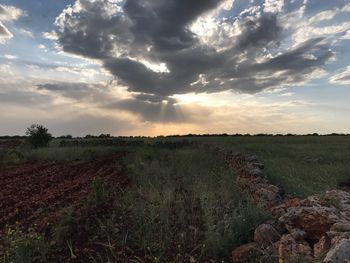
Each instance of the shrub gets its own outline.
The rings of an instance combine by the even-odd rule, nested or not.
[[[4,261],[6,263],[23,263],[46,262],[46,255],[48,252],[48,246],[44,239],[38,234],[31,230],[27,233],[25,233],[18,229],[8,229],[5,236],[6,247]]]
[[[48,144],[52,138],[52,136],[49,132],[48,134],[48,129],[42,126],[43,125],[34,124],[27,128],[26,135],[28,136],[28,140],[31,145],[36,148],[40,147],[44,147],[48,145]]]

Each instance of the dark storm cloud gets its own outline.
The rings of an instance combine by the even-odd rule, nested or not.
[[[109,15],[110,4],[106,1],[102,1],[90,2],[85,0],[81,2],[81,6],[84,11],[77,17],[70,17],[68,13],[64,15],[64,25],[62,29],[59,33],[59,41],[64,51],[92,58],[102,59],[110,57],[113,46],[116,41],[120,44],[124,42],[123,44],[131,44],[132,40],[128,29],[130,21],[123,15]],[[111,39],[111,35],[117,37],[117,39]]]
[[[278,24],[277,17],[275,14],[271,14],[267,13],[259,19],[255,20],[250,19],[244,22],[243,27],[243,31],[238,38],[239,47],[244,50],[246,49],[259,47],[260,46],[267,47],[271,43],[275,43],[277,46],[280,35],[281,30],[282,32],[282,26]]]
[[[135,0],[128,0],[125,5],[125,12],[132,22],[131,31],[138,41],[146,43],[152,43],[155,49],[162,51],[177,50],[192,47],[196,42],[194,34],[187,27],[189,23],[205,12],[218,6],[222,0],[203,0],[199,1],[195,0],[157,0],[153,1]]]
[[[215,45],[205,44],[190,29],[190,24],[200,16],[217,7],[223,1],[209,0],[142,0],[127,0],[123,6],[105,0],[93,1],[81,0],[78,8],[72,11],[68,9],[56,20],[58,40],[64,51],[95,59],[100,59],[104,67],[132,92],[136,92],[162,98],[175,94],[209,92],[216,92],[226,90],[233,90],[246,93],[256,93],[268,88],[306,81],[312,72],[323,67],[332,54],[327,43],[321,39],[311,39],[299,46],[285,50],[271,56],[275,49],[279,48],[284,38],[284,29],[278,13],[264,12],[260,7],[246,16],[238,16],[235,21],[222,21],[222,26],[232,27],[235,22],[239,27],[241,33],[237,35],[225,34],[218,36],[225,40],[226,45],[224,49],[218,49]],[[153,70],[142,61],[148,61],[154,64],[164,63],[168,71],[158,72]]]
[[[260,64],[257,68],[261,70],[284,70],[288,71],[288,74],[295,74],[299,72],[309,71],[314,69],[321,65],[325,64],[325,62],[335,54],[329,50],[329,46],[326,44],[322,44],[323,38],[314,38],[316,39],[311,39],[305,42],[301,45],[297,47],[293,50],[273,58],[265,63]],[[305,56],[306,54],[315,55],[312,57]]]

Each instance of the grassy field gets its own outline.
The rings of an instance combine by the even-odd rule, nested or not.
[[[132,218],[137,218],[136,229],[133,233],[136,244],[155,255],[160,262],[165,262],[170,259],[181,262],[192,256],[201,262],[205,256],[214,256],[219,259],[227,260],[232,248],[248,241],[255,226],[265,221],[269,217],[260,208],[250,202],[238,188],[235,183],[235,175],[233,171],[228,169],[223,160],[213,151],[190,147],[181,147],[175,150],[164,147],[157,147],[148,146],[138,149],[129,156],[128,163],[129,175],[133,183],[133,188],[127,193],[128,206],[133,214]]]
[[[84,145],[60,147],[60,140],[54,140],[49,147],[37,149],[23,147],[10,150],[0,149],[0,157],[2,164],[19,166],[27,160],[52,161],[64,162],[71,160],[93,160],[99,156],[124,151],[128,153],[125,163],[131,183],[127,191],[122,194],[113,195],[113,186],[108,186],[106,192],[102,181],[97,180],[91,186],[99,203],[107,201],[113,205],[102,218],[95,217],[92,221],[88,220],[84,229],[90,229],[89,235],[98,237],[99,242],[107,247],[120,243],[139,252],[140,257],[133,258],[134,262],[142,262],[141,257],[149,262],[182,262],[193,258],[200,261],[207,257],[212,257],[223,262],[229,262],[230,250],[250,240],[255,227],[268,219],[269,215],[242,193],[235,183],[235,172],[229,169],[223,160],[214,149],[219,148],[234,152],[242,152],[256,155],[265,165],[268,178],[272,183],[281,185],[286,192],[301,197],[335,188],[339,182],[350,179],[350,136],[225,136],[209,137],[174,137],[146,139],[141,144],[139,139],[128,139],[129,144],[117,143],[113,145],[108,140],[98,145],[98,140],[81,141]],[[107,258],[95,259],[97,263],[110,258],[116,257],[115,252],[107,251]],[[115,225],[122,225],[123,229],[115,232]],[[74,241],[69,246],[63,249],[67,254]],[[202,147],[203,143],[212,147]]]
[[[126,139],[130,142],[143,140],[147,144],[155,144],[163,142],[178,142],[180,141],[197,142],[205,144],[235,152],[242,152],[257,155],[260,160],[265,164],[268,178],[272,183],[281,185],[286,192],[298,196],[303,197],[335,188],[339,182],[346,180],[350,180],[350,136],[221,136],[210,136],[206,137],[174,137],[135,139]],[[87,160],[100,155],[109,154],[120,150],[133,151],[143,145],[126,146],[128,145],[118,146],[94,145],[81,147],[75,146],[59,147],[60,141],[62,141],[57,139],[52,142],[49,148],[34,149],[26,148],[20,150],[27,160],[63,161],[79,159]],[[0,149],[0,159],[4,157],[5,151]]]
[[[225,136],[219,137],[210,136],[206,137],[189,137],[187,140],[198,142],[235,152],[241,152],[256,155],[265,165],[268,178],[272,183],[281,185],[286,192],[295,196],[304,197],[313,194],[336,188],[338,183],[346,180],[350,180],[350,136]],[[166,141],[183,140],[183,138],[162,138]]]

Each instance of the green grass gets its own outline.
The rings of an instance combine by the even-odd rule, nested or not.
[[[210,136],[206,137],[178,137],[142,138],[146,143],[153,145],[157,148],[179,150],[186,141],[208,144],[214,147],[218,147],[235,152],[242,152],[257,155],[260,160],[265,164],[268,178],[272,183],[281,185],[287,193],[302,197],[336,188],[339,182],[350,179],[350,136],[222,136]],[[32,160],[52,161],[81,160],[90,160],[97,156],[109,154],[120,150],[133,151],[143,146],[129,147],[111,146],[59,147],[60,139],[55,139],[50,143],[50,147],[46,148],[35,149],[25,148],[17,150],[23,153],[25,159]],[[0,162],[6,155],[6,151],[0,148]],[[180,142],[180,145],[163,145],[159,142],[167,143]],[[141,138],[129,138],[125,141],[132,142]]]
[[[304,197],[313,194],[336,188],[339,182],[350,179],[350,136],[246,136],[238,136],[236,137],[193,137],[187,139],[218,147],[235,152],[242,152],[257,155],[260,160],[265,164],[267,176],[272,183],[281,185],[286,192],[297,196]],[[172,138],[166,138],[168,139],[175,140]]]
[[[115,153],[122,150],[121,148],[117,147],[102,146],[82,147],[63,147],[51,146],[53,147],[39,148],[35,149],[27,148],[22,149],[21,151],[27,160],[50,161],[60,161],[85,160],[91,160],[99,156],[107,155]]]
[[[200,261],[207,255],[215,255],[218,259],[227,260],[232,248],[248,241],[257,225],[265,221],[269,217],[260,208],[253,204],[237,187],[235,181],[235,173],[229,169],[223,159],[213,151],[200,148],[185,147],[181,149],[174,150],[154,147],[143,147],[130,156],[128,164],[133,187],[128,193],[129,206],[133,215],[132,218],[138,219],[133,223],[136,227],[131,233],[133,242],[158,259],[162,262],[173,259],[169,262],[186,261],[190,255]]]
[[[176,151],[182,147],[185,142],[198,142],[221,148],[235,152],[242,152],[257,155],[260,160],[265,164],[268,178],[272,183],[281,185],[287,193],[302,197],[336,188],[337,184],[342,181],[350,179],[350,136],[222,136],[209,136],[207,137],[176,137],[146,138],[142,139],[147,143],[153,145],[157,148],[171,148]],[[24,148],[17,150],[23,153],[25,159],[30,160],[55,161],[80,160],[91,160],[97,156],[109,154],[120,150],[133,151],[143,147],[139,146],[132,147],[128,146],[89,146],[83,147],[77,146],[63,147],[59,147],[60,139],[55,139],[50,143],[50,147],[37,149]],[[5,149],[0,149],[0,159],[5,158],[6,154]],[[125,141],[132,142],[141,138],[129,138]],[[166,145],[170,142],[178,142],[180,145]]]

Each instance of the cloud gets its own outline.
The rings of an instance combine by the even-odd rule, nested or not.
[[[9,60],[16,60],[18,57],[14,55],[9,54],[5,54],[3,57]]]
[[[273,12],[271,13],[281,12],[284,5],[284,0],[266,0],[264,4],[264,11],[267,12]]]
[[[26,13],[22,10],[13,6],[3,5],[0,4],[0,20],[3,21],[12,21],[16,20],[22,16],[26,15]]]
[[[66,98],[72,99],[76,101],[81,101],[93,103],[97,103],[101,104],[105,101],[109,101],[111,98],[109,94],[109,87],[104,85],[96,84],[78,83],[56,82],[58,83],[53,83],[37,84],[37,91],[45,91],[49,94],[60,95]]]
[[[109,133],[115,135],[122,135],[129,134],[133,130],[139,128],[138,125],[127,119],[118,117],[119,116],[102,115],[87,113],[80,113],[74,112],[71,116],[67,115],[55,120],[53,118],[49,118],[42,120],[45,125],[55,132],[55,135],[60,135],[71,134],[74,136],[83,136],[87,134],[92,134],[96,135]]]
[[[348,68],[343,69],[340,73],[333,75],[330,79],[330,83],[336,84],[339,85],[350,85],[350,66],[346,67]]]
[[[0,22],[0,44],[5,42],[13,37],[13,36],[9,30],[1,23],[1,20]]]
[[[29,30],[23,29],[22,29],[18,32],[24,36],[34,39],[35,37],[33,33]]]
[[[43,32],[42,34],[43,38],[51,40],[58,40],[58,38],[55,32]]]
[[[193,117],[188,114],[184,114],[181,106],[166,102],[153,102],[141,101],[133,98],[131,99],[120,100],[111,104],[106,105],[106,109],[113,109],[124,110],[135,114],[140,117],[142,121],[158,122],[167,123],[169,122],[174,123],[181,122],[181,123],[193,121]]]
[[[15,78],[15,76],[11,74],[9,67],[2,66],[4,67],[0,67],[0,80],[2,75],[8,77],[4,79],[0,82],[0,104],[10,106],[16,105],[18,107],[24,107],[26,108],[34,106],[42,107],[46,107],[52,103],[52,99],[50,96],[36,92],[33,92],[32,85],[28,84],[23,81],[8,82],[8,78],[9,79]]]
[[[175,94],[218,92],[228,90],[246,93],[256,93],[268,88],[307,82],[314,72],[321,69],[333,55],[326,40],[318,38],[305,40],[299,47],[282,46],[285,37],[283,24],[279,13],[284,9],[284,1],[265,1],[264,10],[255,7],[248,13],[241,14],[234,20],[220,20],[207,14],[219,14],[224,11],[223,7],[226,2],[209,0],[202,1],[190,0],[175,1],[171,0],[159,1],[126,1],[123,6],[119,3],[105,0],[79,0],[72,6],[66,8],[56,19],[56,36],[63,51],[81,56],[100,60],[105,68],[118,80],[119,84],[127,87],[129,91],[157,96],[171,96]],[[226,28],[214,36],[218,40],[216,44],[203,41],[206,34],[191,30],[191,26],[199,20],[202,16],[211,21],[213,29]]]
[[[2,22],[10,22],[16,20],[20,17],[26,14],[24,11],[13,6],[1,5],[0,3],[0,44],[4,43],[13,37],[13,35],[8,29]]]
[[[73,101],[96,107],[105,111],[124,111],[138,117],[140,121],[172,123],[196,121],[200,115],[204,113],[200,108],[196,107],[178,105],[176,100],[172,98],[147,94],[135,93],[128,97],[118,96],[112,92],[114,86],[109,86],[97,84],[56,82],[58,83],[53,83],[37,84],[37,91],[46,96],[53,98],[61,97]],[[209,116],[210,112],[205,112],[205,116]]]

